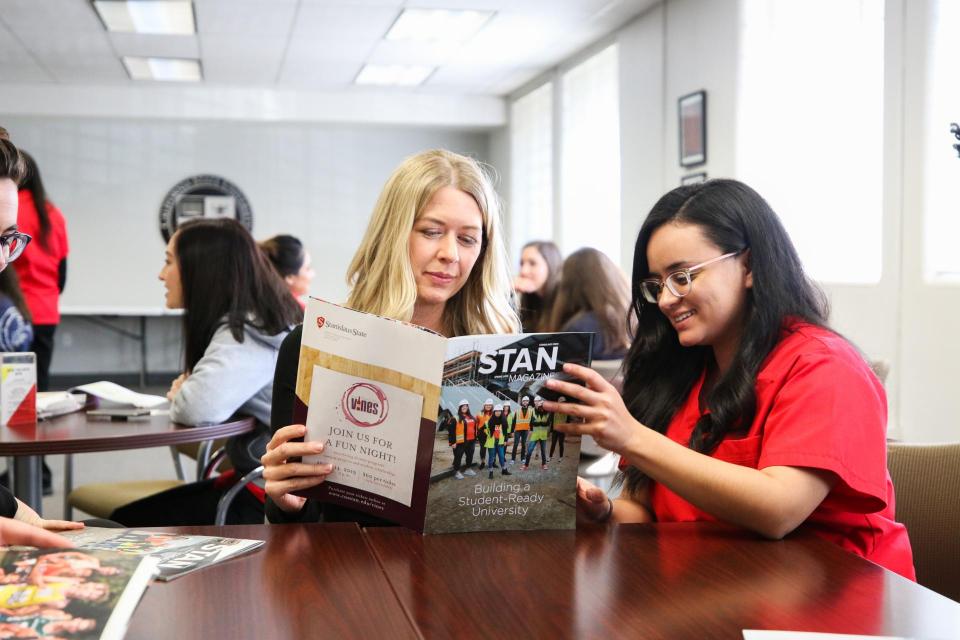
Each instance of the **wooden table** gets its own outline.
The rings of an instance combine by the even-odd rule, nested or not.
[[[267,540],[266,546],[253,553],[165,583],[152,583],[134,614],[126,640],[242,638],[285,639],[331,638],[412,639],[419,637],[400,605],[360,529],[354,524],[322,525],[240,525],[220,527],[193,527],[162,530]]]
[[[468,534],[425,536],[400,528],[356,530],[351,524],[180,528],[173,531],[265,539],[268,545],[259,552],[164,584],[152,584],[132,621],[129,638],[153,638],[161,628],[165,637],[194,638],[422,637],[427,638],[741,638],[745,628],[945,638],[960,638],[960,605],[828,543],[802,534],[780,541],[765,541],[745,532],[710,524],[659,524],[559,532]]]
[[[17,496],[41,514],[41,488],[40,455],[67,454],[145,448],[195,442],[231,436],[248,432],[254,428],[254,419],[245,418],[221,424],[201,427],[187,427],[170,421],[169,416],[163,415],[120,421],[89,417],[82,411],[27,425],[0,427],[0,456],[12,456],[14,485]]]

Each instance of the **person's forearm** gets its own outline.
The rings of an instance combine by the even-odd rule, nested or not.
[[[608,521],[617,524],[642,523],[654,522],[655,520],[650,510],[645,506],[631,499],[625,497],[621,497],[610,501],[612,509]]]
[[[623,455],[643,473],[700,509],[722,520],[747,528],[770,538],[779,539],[801,524],[817,506],[829,490],[829,483],[814,473],[788,467],[776,467],[760,470],[729,463],[697,452],[638,424],[640,431]]]

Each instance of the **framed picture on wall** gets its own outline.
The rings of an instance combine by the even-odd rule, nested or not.
[[[707,179],[707,174],[704,172],[700,172],[696,173],[690,174],[681,177],[680,185],[686,185],[697,184],[705,182]]]
[[[688,167],[700,165],[706,163],[706,93],[704,89],[681,97],[678,101],[679,155],[681,167]]]

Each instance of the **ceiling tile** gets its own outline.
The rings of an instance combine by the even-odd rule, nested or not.
[[[213,82],[266,85],[275,83],[286,45],[286,38],[251,38],[246,36],[204,35],[203,40],[203,56],[204,80]]]
[[[0,20],[17,33],[28,31],[45,33],[47,37],[63,32],[76,32],[80,31],[97,32],[105,31],[91,3],[83,0],[0,0]]]
[[[280,75],[279,84],[287,86],[316,89],[346,88],[353,85],[353,81],[360,69],[360,64],[351,65],[340,62],[317,62],[291,63],[289,57]]]
[[[206,2],[195,5],[199,34],[251,35],[264,36],[289,36],[297,8],[296,2],[269,2],[246,0],[232,0],[228,2]]]

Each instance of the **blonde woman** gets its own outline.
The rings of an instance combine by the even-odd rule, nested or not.
[[[392,174],[379,197],[363,239],[349,267],[347,277],[351,290],[345,305],[355,309],[411,322],[447,336],[517,332],[520,324],[513,307],[508,263],[502,237],[499,202],[488,176],[475,160],[444,150],[432,150],[407,158]],[[382,522],[353,510],[308,501],[291,493],[318,485],[329,475],[333,467],[287,460],[323,451],[322,442],[296,442],[307,432],[304,425],[290,425],[301,332],[297,328],[282,345],[275,376],[272,424],[276,430],[262,459],[268,499],[267,514],[271,522],[310,521],[354,521],[373,524]]]

